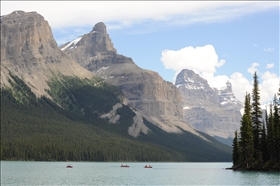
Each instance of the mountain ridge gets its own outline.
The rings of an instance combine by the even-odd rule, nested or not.
[[[191,70],[183,69],[177,76],[175,84],[180,91],[183,99],[183,111],[185,120],[198,130],[206,133],[214,137],[216,136],[220,138],[234,138],[232,131],[239,130],[240,126],[241,115],[240,111],[242,107],[241,102],[234,96],[230,82],[227,82],[225,87],[220,89],[213,88],[208,84],[207,80],[203,78],[198,74]]]
[[[182,116],[182,108],[180,100],[180,93],[172,83],[166,82],[155,72],[140,69],[131,59],[116,53],[105,33],[101,23],[97,27],[98,32],[91,33],[94,43],[85,40],[94,50],[94,56],[84,56],[90,58],[95,57],[90,66],[100,73],[100,77],[80,65],[64,50],[59,49],[52,35],[50,27],[43,17],[35,12],[31,13],[16,11],[8,15],[1,17],[1,63],[1,102],[2,107],[2,95],[9,99],[5,102],[5,108],[9,108],[1,118],[1,132],[5,134],[1,140],[1,150],[3,141],[6,158],[20,158],[13,156],[13,152],[17,152],[21,157],[32,161],[30,154],[23,154],[25,146],[36,160],[47,160],[47,153],[52,153],[59,160],[66,160],[76,153],[83,152],[83,159],[75,158],[75,160],[90,160],[84,154],[93,153],[104,161],[110,161],[106,158],[114,155],[114,160],[118,159],[117,142],[119,137],[124,137],[131,144],[143,142],[143,146],[157,147],[158,152],[171,152],[171,157],[164,157],[170,160],[176,156],[176,160],[195,161],[220,161],[230,161],[230,148],[222,145],[213,138],[201,132],[195,130],[185,122]],[[87,149],[102,150],[95,147],[95,143],[100,137],[107,142],[101,143],[109,146],[101,146],[106,152],[103,159],[97,153]],[[89,126],[97,127],[102,136],[90,137],[90,133],[83,130]],[[65,140],[75,144],[75,152],[64,149],[63,144],[60,140],[59,135]],[[38,137],[48,141],[52,135],[57,139],[54,144],[50,143],[42,149],[38,141]],[[77,130],[77,135],[67,138],[62,129],[67,127],[67,120],[72,131]],[[125,156],[130,160],[142,159],[130,150],[134,149],[126,146],[129,150]],[[74,51],[82,46],[76,47],[69,44],[68,49]],[[56,110],[60,115],[49,114]],[[91,143],[85,143],[86,139],[94,140]],[[129,158],[128,154],[134,154],[133,158]],[[83,38],[74,44],[79,45]],[[55,148],[57,153],[49,150]],[[91,54],[93,50],[86,50]],[[108,77],[104,81],[101,77]],[[69,135],[76,134],[70,131]],[[113,82],[121,84],[116,86]],[[91,132],[96,133],[94,130],[90,129]],[[106,135],[110,143],[106,141]],[[160,156],[155,160],[161,160]],[[82,133],[88,134],[83,137]],[[47,141],[40,141],[44,144]],[[77,148],[80,142],[81,147]],[[81,130],[76,127],[81,126]],[[115,148],[110,148],[113,144]]]
[[[38,97],[42,95],[49,97],[45,90],[49,88],[46,82],[55,74],[58,72],[64,75],[72,75],[83,78],[89,77],[93,77],[92,73],[82,67],[68,56],[64,54],[61,50],[59,50],[56,42],[53,37],[51,29],[47,21],[41,15],[36,12],[31,12],[27,13],[23,11],[15,11],[10,14],[1,17],[1,87],[6,86],[10,86],[7,79],[6,79],[11,71],[16,75],[23,78]]]
[[[130,105],[138,110],[148,117],[148,120],[168,132],[180,133],[184,130],[189,131],[204,138],[192,128],[189,124],[184,121],[182,112],[181,101],[181,96],[175,85],[170,82],[165,81],[158,73],[138,67],[131,58],[118,54],[116,48],[115,50],[110,38],[106,31],[106,25],[100,21],[93,27],[92,31],[77,38],[72,41],[60,46],[60,49],[69,54],[72,58],[97,76],[106,80],[110,84],[117,86],[122,90],[127,98]],[[76,43],[72,47],[72,43]],[[103,47],[97,47],[101,45]]]

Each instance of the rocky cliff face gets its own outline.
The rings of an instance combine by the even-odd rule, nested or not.
[[[209,134],[212,136],[217,136],[223,138],[233,138],[234,131],[240,129],[240,123],[241,115],[240,110],[242,106],[241,102],[236,99],[232,91],[230,82],[228,82],[224,88],[219,90],[211,88],[206,80],[201,77],[197,74],[190,70],[184,69],[177,76],[175,85],[176,85],[181,93],[182,97],[183,109],[183,113],[184,119],[194,127],[199,130]]]
[[[13,13],[1,17],[1,87],[7,87],[11,86],[8,80],[10,71],[14,75],[16,75],[24,81],[38,97],[43,95],[52,99],[46,91],[49,87],[47,81],[55,76],[59,79],[61,75],[78,77],[82,79],[87,78],[89,79],[95,75],[83,67],[58,48],[57,44],[54,39],[48,22],[40,15],[35,12],[14,11]],[[135,137],[140,133],[147,134],[149,130],[143,123],[141,119],[142,115],[135,111],[136,115],[132,124],[128,131],[129,134]],[[91,46],[97,53],[100,51],[115,51],[114,47],[109,45],[111,42],[107,36],[107,40],[102,37],[95,37],[93,43],[89,42]],[[119,121],[120,117],[116,112],[117,109],[127,104],[125,97],[122,103],[118,103],[113,107],[111,112],[103,114],[99,117],[108,119],[110,123],[115,123]],[[105,34],[107,30],[98,23],[94,29],[100,33]],[[75,43],[68,43],[65,47],[71,48]]]
[[[139,68],[133,61],[132,59],[118,54],[114,48],[110,38],[106,31],[106,27],[104,23],[97,23],[93,28],[91,32],[80,37],[70,42],[60,46],[61,50],[68,54],[76,61],[99,77],[106,79],[107,82],[120,88],[128,99],[130,105],[136,108],[149,118],[151,122],[168,132],[180,133],[182,129],[195,133],[197,132],[184,121],[183,117],[180,92],[178,90],[172,83],[165,81],[155,72]]]
[[[1,87],[5,86],[9,86],[8,78],[9,71],[22,78],[37,96],[45,95],[49,97],[45,90],[49,88],[46,82],[55,74],[60,73],[64,75],[69,75],[84,78],[93,76],[93,74],[77,63],[59,49],[56,42],[53,37],[51,29],[47,21],[40,15],[34,12],[15,11],[8,15],[1,16]]]

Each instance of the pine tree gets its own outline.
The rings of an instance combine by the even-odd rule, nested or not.
[[[269,111],[269,115],[267,121],[267,147],[268,149],[269,159],[273,159],[276,158],[275,143],[275,131],[274,126],[273,111],[272,104],[270,104]]]
[[[233,146],[233,150],[232,155],[233,165],[236,166],[239,164],[240,160],[240,150],[239,146],[238,135],[237,131],[235,131],[235,135],[232,146]]]
[[[275,135],[275,148],[276,158],[279,162],[280,158],[280,122],[279,107],[279,103],[278,103],[276,95],[274,97],[274,106],[273,119]]]
[[[265,125],[265,123],[263,120],[263,125],[261,137],[261,143],[260,141],[261,145],[260,143],[261,147],[262,156],[263,160],[262,158],[263,162],[264,162],[268,161],[269,157],[268,158],[269,154],[268,156],[267,141],[267,137]]]
[[[244,107],[244,113],[241,120],[240,135],[241,135],[240,142],[240,152],[241,150],[240,156],[242,167],[249,169],[253,167],[254,159],[254,149],[253,136],[253,132],[251,118],[251,111],[250,98],[250,94],[247,94],[246,92]]]
[[[258,77],[256,71],[253,76],[254,80],[252,94],[252,119],[253,129],[254,147],[254,157],[256,161],[261,161],[262,159],[262,155],[260,143],[261,142],[262,124],[261,120],[262,116],[262,113],[260,105],[260,97]]]

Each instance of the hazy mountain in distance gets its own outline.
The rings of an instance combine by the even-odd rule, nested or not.
[[[242,107],[241,103],[234,95],[232,91],[231,83],[227,82],[225,87],[220,89],[211,88],[207,81],[201,77],[192,70],[184,69],[177,75],[175,84],[181,93],[182,97],[183,115],[185,120],[198,130],[202,131],[220,140],[224,140],[228,138],[234,138],[234,131],[240,129],[240,125],[241,115],[240,111]],[[229,144],[230,146],[233,140],[229,140]]]

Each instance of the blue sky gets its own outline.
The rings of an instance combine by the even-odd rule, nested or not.
[[[244,98],[245,92],[252,92],[252,72],[257,71],[259,78],[261,94],[261,103],[268,103],[279,88],[279,2],[262,2],[258,1],[238,2],[204,2],[200,1],[196,2],[173,2],[169,1],[157,2],[146,1],[142,2],[91,2],[87,1],[77,2],[64,1],[58,2],[53,1],[39,2],[35,1],[25,2],[11,2],[1,1],[1,16],[10,13],[15,10],[35,11],[43,16],[49,23],[52,28],[54,37],[59,45],[63,44],[91,31],[92,27],[99,22],[104,22],[107,27],[107,31],[118,53],[132,58],[135,63],[142,68],[158,72],[167,81],[174,82],[176,74],[185,68],[193,70],[208,80],[209,84],[214,87],[223,87],[228,80],[232,83],[234,93],[241,102]]]

